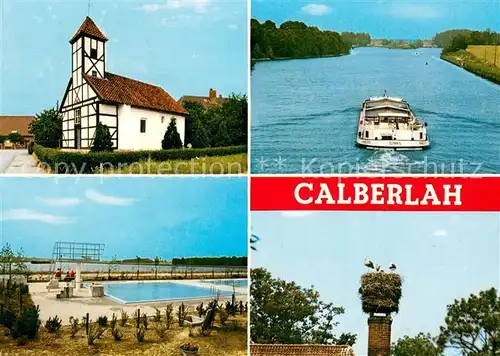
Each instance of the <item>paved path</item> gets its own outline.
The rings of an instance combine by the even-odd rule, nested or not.
[[[27,150],[0,150],[0,173],[13,174],[42,174],[47,173],[41,169],[37,166],[36,161],[34,157],[28,154]]]
[[[196,299],[189,299],[174,301],[164,301],[122,304],[108,297],[91,297],[87,288],[84,288],[77,292],[73,298],[57,299],[55,291],[49,293],[46,289],[47,283],[29,283],[29,288],[34,304],[40,306],[40,320],[44,323],[48,318],[56,315],[61,318],[64,325],[68,325],[70,316],[80,317],[89,312],[91,319],[96,320],[98,316],[106,315],[111,320],[113,312],[120,319],[120,310],[123,309],[131,316],[135,315],[137,307],[141,309],[141,313],[145,313],[149,316],[155,315],[155,311],[154,307],[158,307],[163,312],[164,307],[171,303],[174,305],[174,313],[177,309],[177,306],[183,301],[192,313],[202,301],[206,306],[214,297],[207,297]],[[245,303],[248,299],[246,288],[238,288],[237,293],[242,293],[236,296],[237,302],[241,300]],[[183,284],[199,285],[199,281],[177,280],[173,280],[174,283]],[[231,301],[232,296],[221,296],[219,299],[222,304],[226,301]],[[135,285],[138,281],[122,282],[113,282],[113,284],[131,283]],[[142,283],[160,283],[169,281],[163,280],[161,282],[155,281],[145,281]],[[206,282],[202,287],[207,288]],[[90,284],[93,282],[85,282],[85,284]],[[217,284],[217,288],[222,287]],[[225,286],[229,289],[233,288]]]

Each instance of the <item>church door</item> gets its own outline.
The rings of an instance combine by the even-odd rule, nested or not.
[[[75,139],[75,147],[76,149],[80,149],[81,147],[81,126],[79,125],[75,125],[75,135],[74,133]]]

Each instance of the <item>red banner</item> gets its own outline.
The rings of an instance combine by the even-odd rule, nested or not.
[[[281,211],[304,210],[312,211],[345,210],[368,211],[381,210],[404,211],[500,211],[500,177],[450,176],[433,177],[427,176],[394,176],[374,177],[360,176],[312,177],[282,176],[264,177],[252,176],[251,181],[251,211]]]

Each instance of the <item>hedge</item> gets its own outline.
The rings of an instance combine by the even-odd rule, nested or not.
[[[210,156],[222,156],[245,153],[247,152],[247,146],[237,146],[191,149],[150,150],[134,151],[92,152],[85,153],[81,152],[64,151],[59,149],[47,148],[35,143],[33,150],[38,159],[39,163],[50,169],[53,173],[60,174],[88,174],[106,168],[112,168],[123,167],[130,164],[148,160],[161,162],[171,160],[188,160],[199,157]]]

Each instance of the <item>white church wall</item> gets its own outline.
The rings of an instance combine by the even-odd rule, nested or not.
[[[118,109],[118,116],[119,126],[118,130],[119,136],[119,149],[126,150],[154,150],[161,149],[161,142],[163,138],[171,119],[175,117],[177,129],[183,143],[184,142],[185,132],[185,117],[181,115],[161,112],[145,109],[133,107],[126,105],[120,105]],[[141,119],[146,119],[146,132],[140,133]]]
[[[116,115],[116,110],[117,110],[115,105],[103,104],[101,102],[99,109],[100,116],[99,117],[99,122],[109,127],[115,127],[116,125],[116,118],[113,116],[106,116],[106,114],[109,115]]]

